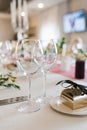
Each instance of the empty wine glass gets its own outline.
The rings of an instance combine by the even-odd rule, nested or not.
[[[5,73],[6,71],[6,64],[9,62],[11,54],[12,48],[12,43],[9,41],[5,41],[3,42],[4,41],[0,42],[0,58],[2,66],[4,70]]]
[[[37,102],[39,101],[39,102],[43,103],[47,103],[49,98],[47,97],[46,90],[46,75],[47,73],[51,68],[52,67],[54,66],[57,60],[57,48],[55,42],[52,40],[37,40],[39,41],[35,44],[34,51],[34,60],[37,65],[41,68],[41,71],[43,75],[43,96],[39,98]]]
[[[40,104],[35,101],[37,100],[33,99],[32,100],[31,93],[31,75],[37,72],[38,70],[38,68],[35,63],[33,59],[33,54],[32,56],[33,48],[33,47],[36,42],[36,40],[28,39],[23,39],[20,44],[19,42],[16,47],[16,53],[17,65],[19,69],[19,71],[23,73],[23,74],[26,78],[27,79],[28,93],[28,100],[20,105],[18,109],[18,111],[23,112],[34,112],[39,110],[40,108]]]

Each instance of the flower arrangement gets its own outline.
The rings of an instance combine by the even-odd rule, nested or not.
[[[86,52],[81,49],[78,49],[78,52],[75,54],[73,54],[77,61],[78,60],[85,60],[87,57],[87,53],[84,53]]]
[[[72,45],[71,52],[72,50],[72,56],[77,60],[85,60],[87,57],[87,52],[86,54],[84,46],[83,41],[80,37],[76,37],[75,39],[74,37],[71,43]]]

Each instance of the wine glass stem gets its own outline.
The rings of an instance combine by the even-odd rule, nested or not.
[[[31,101],[31,78],[29,74],[26,75],[26,76],[28,84],[28,101]]]
[[[46,72],[45,71],[41,72],[43,73],[43,97],[46,97]]]

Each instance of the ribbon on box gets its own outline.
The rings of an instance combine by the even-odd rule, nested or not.
[[[87,94],[87,86],[85,86],[81,84],[76,83],[70,80],[63,80],[59,81],[56,85],[62,84],[63,87],[65,83],[67,83],[66,87],[70,87],[74,88],[79,89],[82,91],[82,94]]]

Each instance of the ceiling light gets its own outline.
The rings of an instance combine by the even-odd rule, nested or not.
[[[23,16],[25,16],[25,12],[21,12],[21,16],[25,17]]]
[[[44,4],[43,3],[39,3],[38,6],[38,8],[43,8],[44,6]]]

